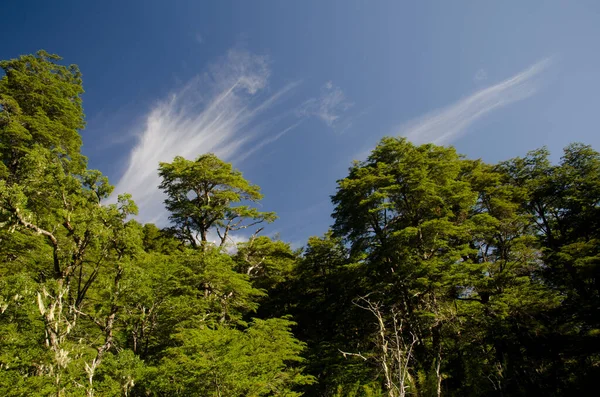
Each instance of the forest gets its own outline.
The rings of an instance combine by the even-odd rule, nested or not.
[[[262,210],[260,188],[244,178],[240,171],[210,153],[155,164],[170,220],[169,225],[140,224],[135,218],[136,206],[130,194],[111,199],[112,186],[102,172],[89,168],[81,150],[84,126],[82,75],[77,66],[63,64],[59,56],[43,51],[0,62],[0,296],[0,396],[322,396],[341,397],[590,395],[600,376],[600,154],[587,144],[572,143],[555,163],[545,147],[497,164],[466,158],[450,146],[416,145],[401,137],[383,138],[365,160],[349,164],[347,176],[337,181],[330,231],[321,236],[310,237],[302,249],[294,249],[286,241],[260,234],[267,223],[276,222],[277,214]],[[234,245],[232,237],[243,232],[251,237]]]

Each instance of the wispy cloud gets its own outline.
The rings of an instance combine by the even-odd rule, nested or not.
[[[191,159],[203,153],[212,152],[226,161],[232,161],[248,151],[274,141],[281,137],[286,131],[273,136],[257,129],[258,118],[298,84],[292,82],[269,96],[265,93],[270,73],[267,58],[242,51],[230,51],[225,57],[211,66],[207,72],[193,79],[166,100],[156,104],[145,118],[145,126],[128,157],[128,164],[115,188],[115,195],[126,192],[131,193],[140,210],[139,218],[141,222],[165,223],[166,218],[163,202],[165,196],[157,189],[160,182],[157,170],[159,162],[171,161],[178,155]]]
[[[475,82],[479,82],[483,81],[487,79],[487,71],[484,69],[478,69],[473,78]]]
[[[316,98],[312,98],[304,102],[299,110],[299,116],[303,117],[314,116],[322,120],[328,127],[333,127],[340,123],[343,113],[353,106],[353,103],[349,102],[341,88],[333,85],[332,81],[328,81],[321,89],[320,96]]]
[[[276,141],[300,125],[305,120],[301,119],[300,120],[289,126],[284,129],[278,133],[274,135],[265,138],[261,141],[256,144],[242,155],[239,159],[243,160],[247,158],[265,146],[272,143]]]
[[[501,82],[478,91],[473,94],[446,107],[432,112],[418,119],[408,123],[400,127],[399,134],[418,144],[430,142],[438,144],[447,144],[464,134],[471,125],[480,118],[493,110],[532,96],[540,87],[539,76],[553,63],[550,57],[536,63],[517,74]]]

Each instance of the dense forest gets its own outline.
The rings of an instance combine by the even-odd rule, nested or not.
[[[171,223],[163,228],[135,221],[136,205],[128,194],[110,200],[112,187],[100,171],[89,169],[81,150],[84,125],[82,76],[76,65],[64,66],[58,56],[42,52],[0,62],[0,244],[0,394],[4,396],[429,396],[529,396],[588,395],[600,377],[600,153],[578,142],[566,147],[559,163],[553,163],[546,148],[497,164],[468,159],[452,148],[430,144],[417,146],[403,138],[384,138],[364,161],[351,163],[347,176],[337,182],[331,228],[324,236],[310,238],[303,249],[295,250],[287,242],[260,234],[265,224],[276,221],[276,213],[259,211],[262,192],[230,164],[209,153],[155,165]],[[251,237],[233,245],[235,233]]]

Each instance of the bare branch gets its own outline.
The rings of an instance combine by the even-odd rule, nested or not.
[[[361,352],[357,353],[345,352],[339,349],[337,350],[346,358],[347,355],[351,356],[355,356],[359,357],[365,361],[366,361],[369,359],[360,353]]]

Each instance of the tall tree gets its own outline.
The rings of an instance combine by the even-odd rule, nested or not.
[[[85,125],[83,113],[81,96],[83,92],[81,74],[76,65],[64,66],[59,64],[60,57],[42,50],[33,55],[25,55],[15,59],[0,61],[0,66],[5,74],[0,80],[0,151],[2,158],[0,176],[11,179],[18,170],[20,161],[34,146],[40,146],[48,149],[59,155],[69,157],[77,163],[84,161],[80,153],[81,139],[79,132]]]
[[[444,356],[442,338],[446,328],[450,326],[455,316],[447,298],[447,279],[451,268],[468,246],[468,226],[466,222],[469,210],[475,202],[476,196],[462,176],[464,172],[464,162],[454,149],[430,145],[415,146],[404,139],[384,138],[365,162],[355,164],[351,169],[348,177],[338,182],[338,190],[333,199],[335,205],[334,228],[338,235],[346,237],[354,253],[363,252],[367,255],[364,265],[368,268],[369,290],[363,292],[379,295],[370,297],[389,308],[387,320],[392,321],[394,315],[399,316],[398,321],[404,324],[403,337],[407,338],[405,345],[411,345],[413,334],[419,342],[415,347],[411,377],[420,382],[409,387],[419,388],[422,393],[441,394],[441,384],[444,377],[442,363]],[[388,384],[388,393],[393,391]]]
[[[594,386],[600,362],[600,315],[598,311],[600,300],[600,154],[589,146],[581,144],[571,144],[564,149],[564,153],[559,164],[553,165],[549,158],[550,153],[545,149],[533,151],[523,158],[516,158],[502,164],[502,169],[508,176],[511,183],[523,189],[526,193],[520,203],[525,211],[531,216],[536,236],[542,248],[543,269],[541,276],[561,297],[561,304],[550,316],[549,328],[554,331],[546,337],[553,342],[545,348],[551,355],[547,382],[558,392],[582,391]]]
[[[470,245],[453,267],[450,281],[458,320],[455,335],[447,335],[455,353],[450,357],[449,366],[453,376],[446,382],[449,390],[458,395],[511,395],[544,393],[544,376],[548,363],[541,352],[545,343],[543,335],[548,331],[543,319],[560,303],[557,295],[544,285],[540,277],[543,267],[531,220],[520,204],[526,193],[524,189],[512,184],[498,167],[476,161],[471,163],[465,177],[479,197],[469,213]]]
[[[345,238],[365,273],[359,305],[376,316],[373,328],[363,327],[363,332],[372,332],[373,347],[370,352],[362,352],[359,356],[383,365],[384,385],[389,395],[441,395],[445,390],[500,395],[506,392],[541,391],[532,386],[547,364],[537,356],[541,340],[531,337],[545,328],[540,317],[559,304],[557,298],[540,280],[542,266],[528,215],[521,210],[520,202],[526,194],[525,190],[511,184],[502,172],[480,162],[467,160],[458,155],[454,149],[430,145],[415,146],[404,139],[384,138],[365,162],[353,164],[348,177],[338,182],[338,190],[335,196],[334,231]],[[402,377],[391,376],[390,367],[401,368]],[[471,359],[464,368],[460,357]]]
[[[170,215],[169,219],[175,224],[173,231],[182,240],[194,247],[200,246],[205,247],[209,240],[209,231],[213,230],[219,237],[219,246],[223,247],[228,241],[230,233],[255,226],[263,222],[271,222],[277,217],[271,212],[262,212],[248,204],[262,199],[259,187],[248,182],[239,171],[234,169],[231,164],[221,161],[213,153],[199,156],[194,162],[179,156],[170,163],[160,163],[159,174],[163,179],[159,187],[168,195],[165,203]]]
[[[11,330],[13,316],[21,316],[20,328],[30,327],[31,338],[27,347],[20,345],[24,340],[3,339],[4,361],[0,366],[10,380],[15,373],[31,380],[23,382],[32,387],[31,393],[63,395],[75,392],[77,380],[88,379],[88,385],[80,387],[93,395],[93,372],[112,343],[113,320],[118,306],[115,301],[124,264],[131,255],[130,244],[137,244],[124,220],[137,210],[128,195],[121,196],[117,204],[103,205],[102,201],[113,191],[107,180],[99,171],[86,169],[86,159],[80,153],[81,139],[78,131],[85,125],[81,103],[81,76],[76,66],[66,67],[58,64],[60,57],[41,51],[36,55],[29,55],[0,63],[6,74],[0,81],[0,133],[2,164],[0,175],[0,227],[2,254],[6,260],[1,268],[3,274],[27,287],[18,293],[28,304],[9,304],[0,320],[0,329]],[[112,291],[108,312],[94,313],[103,326],[89,331],[85,321],[92,316],[88,311],[88,296],[105,287]],[[76,339],[89,336],[100,343],[79,344]],[[20,349],[32,352],[43,351],[40,355],[21,354]],[[40,346],[31,346],[33,341],[40,341]]]

